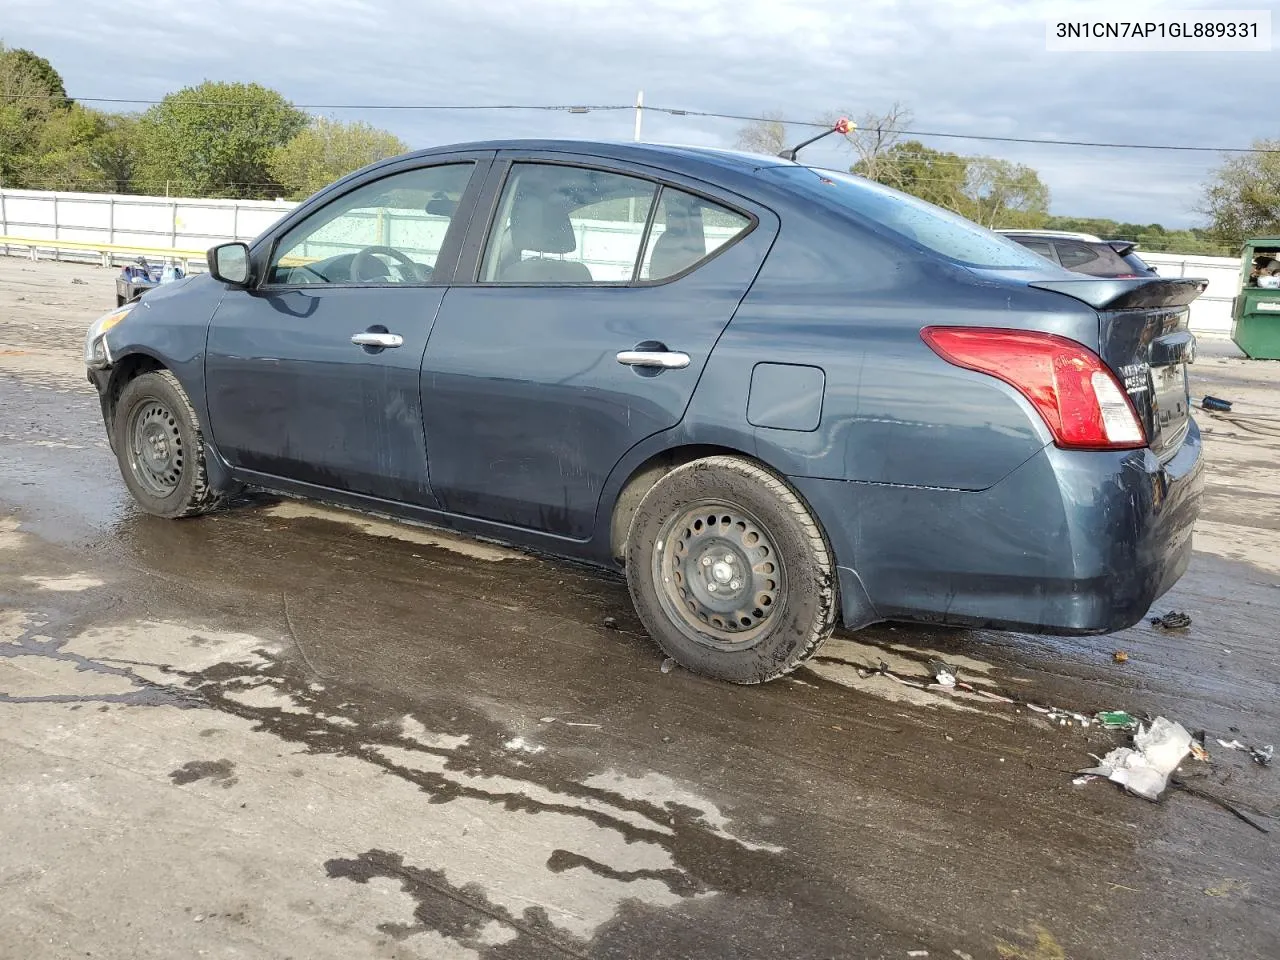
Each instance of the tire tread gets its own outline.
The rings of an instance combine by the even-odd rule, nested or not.
[[[169,518],[176,519],[193,517],[211,512],[221,505],[226,495],[210,485],[206,463],[203,432],[193,405],[189,396],[178,379],[170,370],[161,368],[144,373],[127,384],[121,394],[121,399],[116,408],[117,418],[123,414],[127,405],[123,403],[132,387],[151,378],[161,381],[174,392],[179,403],[175,414],[185,419],[193,438],[192,449],[187,462],[187,468],[192,470],[193,480],[191,491],[182,507],[176,512],[164,514]]]
[[[792,672],[813,656],[833,631],[837,617],[837,586],[832,551],[825,535],[806,504],[795,490],[774,472],[747,458],[725,454],[719,454],[691,461],[667,473],[647,494],[632,519],[632,528],[628,535],[629,543],[635,532],[636,521],[645,513],[646,500],[664,495],[663,488],[667,481],[685,474],[704,471],[721,471],[734,473],[753,482],[772,497],[797,525],[815,566],[820,570],[824,581],[818,585],[819,614],[809,626],[805,637],[791,649],[783,662],[775,665],[766,673],[755,677],[730,681],[742,684],[759,684]],[[640,608],[636,588],[632,586],[633,599]]]

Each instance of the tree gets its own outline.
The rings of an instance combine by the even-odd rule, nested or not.
[[[281,94],[256,84],[207,82],[170,94],[144,114],[139,127],[141,154],[138,172],[142,187],[151,192],[167,191],[205,196],[269,197],[279,192],[268,166],[273,150],[289,141],[307,125],[307,115],[290,104]]]
[[[21,48],[6,48],[0,43],[0,55],[11,60],[17,68],[25,72],[35,80],[41,90],[45,93],[59,106],[69,105],[63,78],[48,60],[27,49]]]
[[[39,127],[33,151],[23,161],[21,177],[24,182],[38,189],[91,191],[108,189],[109,185],[94,161],[93,146],[106,129],[106,119],[101,113],[73,103],[68,108],[53,110]]]
[[[747,124],[739,129],[735,143],[736,149],[773,156],[777,156],[789,145],[785,126],[778,111],[766,111],[761,119]]]
[[[965,192],[967,176],[968,159],[953,153],[935,150],[917,141],[902,141],[878,153],[872,162],[860,160],[850,169],[855,173],[954,211],[963,210],[968,202]],[[875,176],[868,176],[874,168]]]
[[[1047,220],[1050,192],[1033,168],[1005,160],[990,157],[977,156],[968,158],[965,192],[967,199],[966,209],[958,211],[986,227],[1039,227]]]
[[[885,182],[883,166],[894,163],[888,156],[901,139],[901,130],[910,124],[911,113],[903,104],[895,102],[893,106],[883,114],[867,113],[856,119],[855,126],[844,138],[858,158],[853,169],[861,175],[878,182]],[[830,116],[827,121],[833,125],[838,117]]]
[[[140,120],[135,114],[107,114],[102,116],[102,128],[98,137],[90,144],[89,151],[92,165],[100,177],[106,190],[110,192],[125,193],[133,192],[133,182],[139,174],[140,152]]]
[[[1169,229],[1158,223],[1144,225],[1118,222],[1107,218],[1091,218],[1052,216],[1042,225],[1048,229],[1087,233],[1106,239],[1132,240],[1138,243],[1138,252],[1155,251],[1216,256],[1234,256],[1239,252],[1236,244],[1229,245],[1221,243],[1203,229]]]
[[[336,179],[368,164],[406,152],[408,148],[401,140],[389,132],[360,121],[347,124],[324,117],[315,117],[309,125],[290,140],[272,151],[267,166],[271,178],[283,188],[290,197],[297,199],[305,198]]]
[[[1278,151],[1235,155],[1227,158],[1213,173],[1203,189],[1200,211],[1210,217],[1210,231],[1216,239],[1235,248],[1249,236],[1280,236],[1280,140],[1254,140],[1253,147],[1259,151]]]
[[[40,129],[50,114],[61,107],[65,100],[58,99],[50,88],[49,79],[38,66],[49,64],[27,51],[9,49],[0,44],[0,183],[11,186],[22,186],[23,169],[28,166],[40,135]]]

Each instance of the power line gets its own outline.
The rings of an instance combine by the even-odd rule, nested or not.
[[[375,103],[333,104],[291,104],[294,108],[306,110],[376,110],[399,111],[505,111],[522,110],[578,113],[620,111],[629,111],[637,109],[635,104],[614,105],[610,104],[485,104],[481,105],[451,104],[397,104]],[[156,105],[166,102],[162,99],[104,97],[67,97],[66,99],[86,103],[103,103],[145,105]],[[183,106],[197,106],[243,108],[244,104],[232,101],[218,100],[182,100]],[[47,97],[42,94],[1,95],[2,100],[41,100]]]
[[[826,121],[802,120],[648,105],[619,104],[418,104],[355,103],[351,104],[291,104],[298,109],[311,110],[472,112],[477,111],[533,111],[578,114],[640,110],[677,117],[693,117],[821,128],[830,126]],[[984,134],[890,128],[877,128],[879,132],[898,136],[973,140],[988,142],[1135,150],[1157,150],[1202,153],[1280,154],[1280,148],[1267,148],[1095,141],[1003,136]],[[70,97],[80,102],[144,105],[156,105],[165,101],[142,98]],[[210,101],[185,101],[186,105],[214,107],[241,107],[236,102]],[[0,99],[9,100],[44,99],[38,95],[3,95]]]
[[[1188,145],[1138,144],[1134,143],[1062,140],[1046,138],[1031,138],[914,130],[887,127],[875,129],[882,133],[904,136],[950,138],[1012,143],[1145,150],[1163,150],[1196,152],[1280,154],[1280,149],[1245,147],[1228,147]],[[645,106],[643,109],[680,116],[694,116],[744,121],[824,128],[831,125],[825,121],[791,120],[784,118],[719,113],[715,112]]]

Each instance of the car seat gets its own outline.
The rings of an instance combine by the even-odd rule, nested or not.
[[[517,257],[522,252],[533,252],[536,256],[503,264],[498,277],[500,283],[590,283],[593,279],[589,268],[582,262],[547,258],[547,254],[561,255],[573,252],[577,246],[577,239],[566,209],[547,203],[541,196],[516,196],[513,202],[510,221],[511,249]]]

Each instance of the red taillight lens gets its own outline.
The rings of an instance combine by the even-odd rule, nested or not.
[[[989,328],[929,327],[921,330],[921,338],[939,355],[952,364],[999,378],[1017,389],[1036,407],[1060,447],[1086,449],[1125,449],[1146,446],[1145,432],[1130,402],[1114,375],[1094,352],[1075,341],[1055,335],[1031,331]]]

